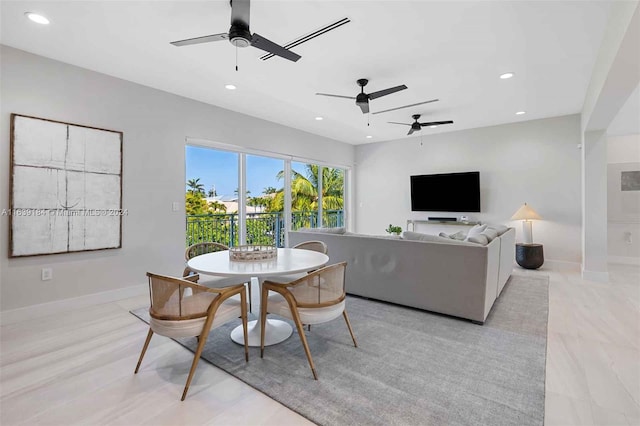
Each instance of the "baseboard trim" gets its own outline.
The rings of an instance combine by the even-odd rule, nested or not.
[[[553,270],[558,271],[574,271],[579,272],[581,269],[581,263],[562,260],[551,259],[547,259],[542,267],[546,266]]]
[[[609,256],[608,258],[608,262],[611,263],[617,264],[634,265],[640,265],[640,257],[636,257],[616,256]]]
[[[584,280],[596,282],[607,283],[609,282],[609,274],[608,272],[600,271],[590,271],[582,269],[582,277]]]
[[[147,283],[133,286],[93,294],[49,302],[0,312],[0,324],[5,325],[32,319],[65,312],[71,309],[76,309],[120,300],[145,294],[149,291]]]

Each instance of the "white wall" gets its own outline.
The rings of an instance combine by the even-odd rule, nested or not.
[[[184,211],[171,212],[172,201],[184,203],[185,174],[184,165],[185,137],[191,137],[282,153],[331,163],[352,164],[354,156],[353,146],[160,91],[7,47],[1,46],[0,159],[0,208],[8,208],[9,131],[10,113],[18,113],[124,132],[123,206],[130,214],[123,218],[123,248],[116,250],[8,259],[8,217],[0,216],[0,298],[2,311],[79,296],[88,295],[145,283],[145,271],[174,274],[182,272],[184,247]],[[54,278],[50,281],[40,281],[40,271],[43,266],[52,267]]]
[[[482,212],[468,215],[484,222],[503,223],[516,227],[518,240],[522,240],[521,223],[509,221],[514,212],[526,201],[545,219],[533,224],[534,241],[544,244],[545,259],[574,262],[581,262],[581,151],[576,147],[580,142],[580,119],[578,115],[567,116],[428,136],[428,128],[422,131],[424,136],[366,145],[356,146],[356,232],[382,234],[389,223],[405,227],[407,218],[425,219],[429,216],[448,216],[444,213],[411,213],[410,208],[410,194],[409,177],[416,174],[480,171]]]
[[[620,169],[640,170],[640,133],[623,136],[609,136],[607,142],[607,159],[610,169],[608,191],[608,253],[610,262],[640,264],[640,215],[635,214],[628,217],[618,217],[615,192],[619,191],[619,179],[616,179]],[[635,206],[625,206],[632,209],[636,207],[640,211],[640,193],[625,193],[630,200],[618,200],[624,203],[628,202],[635,203]],[[616,176],[611,175],[611,165],[615,165]],[[627,241],[630,235],[631,241]]]

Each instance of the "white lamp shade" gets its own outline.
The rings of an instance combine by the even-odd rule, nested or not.
[[[511,218],[513,220],[532,220],[536,219],[537,220],[542,219],[540,215],[534,210],[525,203],[517,210]]]

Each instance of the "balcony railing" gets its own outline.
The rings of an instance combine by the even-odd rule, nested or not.
[[[200,242],[216,242],[231,246],[238,246],[239,236],[239,218],[237,213],[216,213],[218,214],[195,215],[186,215],[186,246]],[[275,245],[279,247],[284,247],[284,214],[280,212],[270,212],[268,213],[248,213],[246,220],[246,240],[248,244],[260,244]],[[317,211],[300,211],[291,213],[291,222],[293,231],[304,227],[311,228],[320,227]],[[324,210],[322,221],[322,227],[344,227],[344,210]]]

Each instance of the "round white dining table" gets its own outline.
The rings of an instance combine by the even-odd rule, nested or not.
[[[328,263],[329,257],[323,253],[303,249],[277,248],[277,258],[267,260],[255,261],[232,261],[229,257],[229,251],[221,251],[200,255],[188,260],[187,265],[190,269],[201,274],[228,277],[238,278],[238,282],[250,281],[252,277],[258,278],[260,285],[260,295],[262,290],[262,282],[270,276],[279,276],[309,271],[320,268]],[[292,333],[292,327],[286,322],[280,320],[268,319],[265,328],[265,346],[276,344],[286,340]],[[261,329],[259,320],[249,321],[248,328],[248,346],[259,347]],[[233,341],[239,344],[244,344],[244,336],[241,324],[230,333]],[[258,306],[257,312],[253,312],[259,319],[260,309],[259,304],[253,304],[254,310]]]

